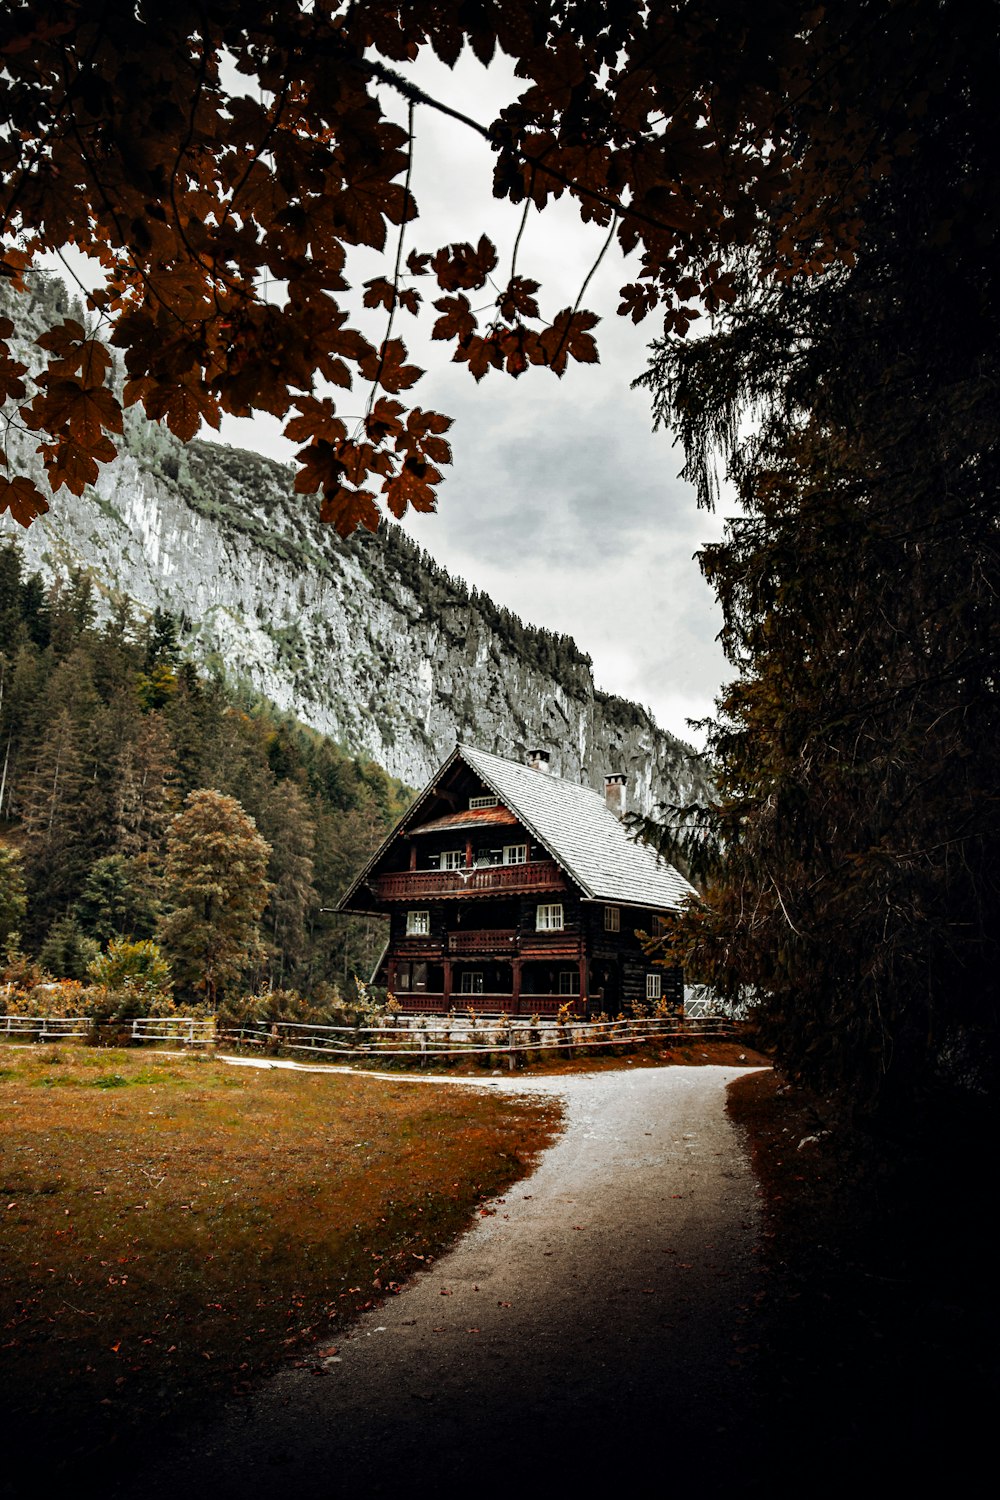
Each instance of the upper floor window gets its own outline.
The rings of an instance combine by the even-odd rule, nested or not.
[[[620,908],[616,906],[604,906],[604,930],[610,932],[620,932]]]
[[[406,935],[428,935],[430,927],[428,910],[408,910],[406,918]]]
[[[485,795],[470,797],[469,802],[469,806],[470,810],[494,807],[498,805],[498,797]]]
[[[561,930],[564,926],[564,916],[562,902],[553,904],[538,904],[536,912],[536,930],[540,931],[551,930]]]
[[[503,864],[508,865],[521,864],[527,862],[527,844],[518,844],[516,845],[504,846],[503,853]]]
[[[668,918],[661,914],[654,914],[652,918],[651,927],[651,937],[660,938],[664,936],[668,929]]]
[[[465,864],[465,855],[463,850],[450,850],[442,853],[440,859],[440,868],[446,870],[451,870],[463,868]]]
[[[662,976],[658,973],[647,973],[646,978],[646,1000],[660,1000],[662,991]]]

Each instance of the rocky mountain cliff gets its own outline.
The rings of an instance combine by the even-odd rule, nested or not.
[[[314,500],[293,495],[290,470],[259,455],[198,441],[185,445],[132,409],[119,455],[81,499],[60,490],[49,513],[24,533],[7,514],[0,518],[0,535],[16,535],[27,568],[52,578],[83,567],[107,605],[124,594],[144,613],[158,607],[180,617],[184,646],[195,661],[224,670],[354,752],[366,754],[412,786],[423,785],[457,740],[516,757],[537,746],[551,750],[553,772],[601,787],[605,772],[627,771],[630,809],[651,811],[659,801],[688,799],[705,788],[705,766],[690,748],[658,727],[641,707],[596,690],[589,660],[570,638],[529,626],[447,573],[395,526],[344,541],[316,519]],[[36,472],[35,437],[9,430],[10,463]],[[48,319],[67,294],[54,280],[40,285],[34,312]]]

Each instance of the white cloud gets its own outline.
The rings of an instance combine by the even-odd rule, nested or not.
[[[721,535],[721,519],[697,511],[693,493],[676,478],[681,461],[667,434],[652,434],[648,395],[629,386],[645,365],[646,344],[656,331],[616,318],[619,286],[632,275],[613,245],[588,286],[584,305],[601,314],[599,366],[572,365],[561,382],[547,371],[532,369],[516,382],[494,371],[477,387],[464,367],[450,362],[446,346],[428,341],[430,321],[399,313],[393,329],[427,373],[413,394],[419,404],[454,415],[455,464],[442,487],[436,516],[408,518],[406,527],[441,562],[531,622],[571,634],[592,657],[599,686],[647,704],[664,726],[688,739],[687,717],[704,717],[728,671],[715,638],[721,624],[717,607],[692,555],[700,545]],[[498,280],[507,276],[521,211],[491,197],[492,152],[474,131],[422,105],[417,112],[413,185],[421,217],[406,229],[408,248],[432,249],[445,242],[490,234],[499,250]],[[518,253],[518,271],[541,282],[542,309],[548,315],[574,303],[606,232],[580,223],[576,209],[565,199],[530,217]],[[487,123],[519,86],[502,60],[485,71],[467,51],[453,72],[429,58],[415,72],[424,91]],[[224,422],[222,438],[287,460],[293,452],[273,418]],[[352,273],[354,284],[387,268],[374,256],[360,256]],[[382,90],[385,107],[403,121],[406,107],[390,89]],[[384,314],[368,315],[368,332],[375,342],[384,336]]]

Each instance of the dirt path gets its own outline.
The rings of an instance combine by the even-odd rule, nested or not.
[[[561,1095],[567,1106],[567,1130],[532,1177],[521,1182],[448,1253],[390,1302],[366,1316],[323,1365],[323,1374],[291,1369],[273,1377],[250,1402],[236,1403],[185,1436],[182,1449],[153,1462],[126,1494],[228,1497],[353,1497],[469,1493],[567,1493],[573,1484],[697,1481],[700,1495],[720,1493],[735,1473],[752,1454],[750,1399],[737,1355],[739,1310],[747,1295],[755,1240],[755,1194],[740,1142],[724,1113],[724,1086],[739,1070],[705,1065],[491,1083],[500,1090]]]

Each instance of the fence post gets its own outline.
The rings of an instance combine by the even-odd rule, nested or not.
[[[508,1035],[508,1068],[511,1072],[515,1071],[516,1063],[516,1031],[514,1025],[511,1023]]]
[[[426,1030],[421,1029],[420,1034],[420,1042],[421,1064],[422,1066],[426,1065],[427,1059],[427,1035]]]

